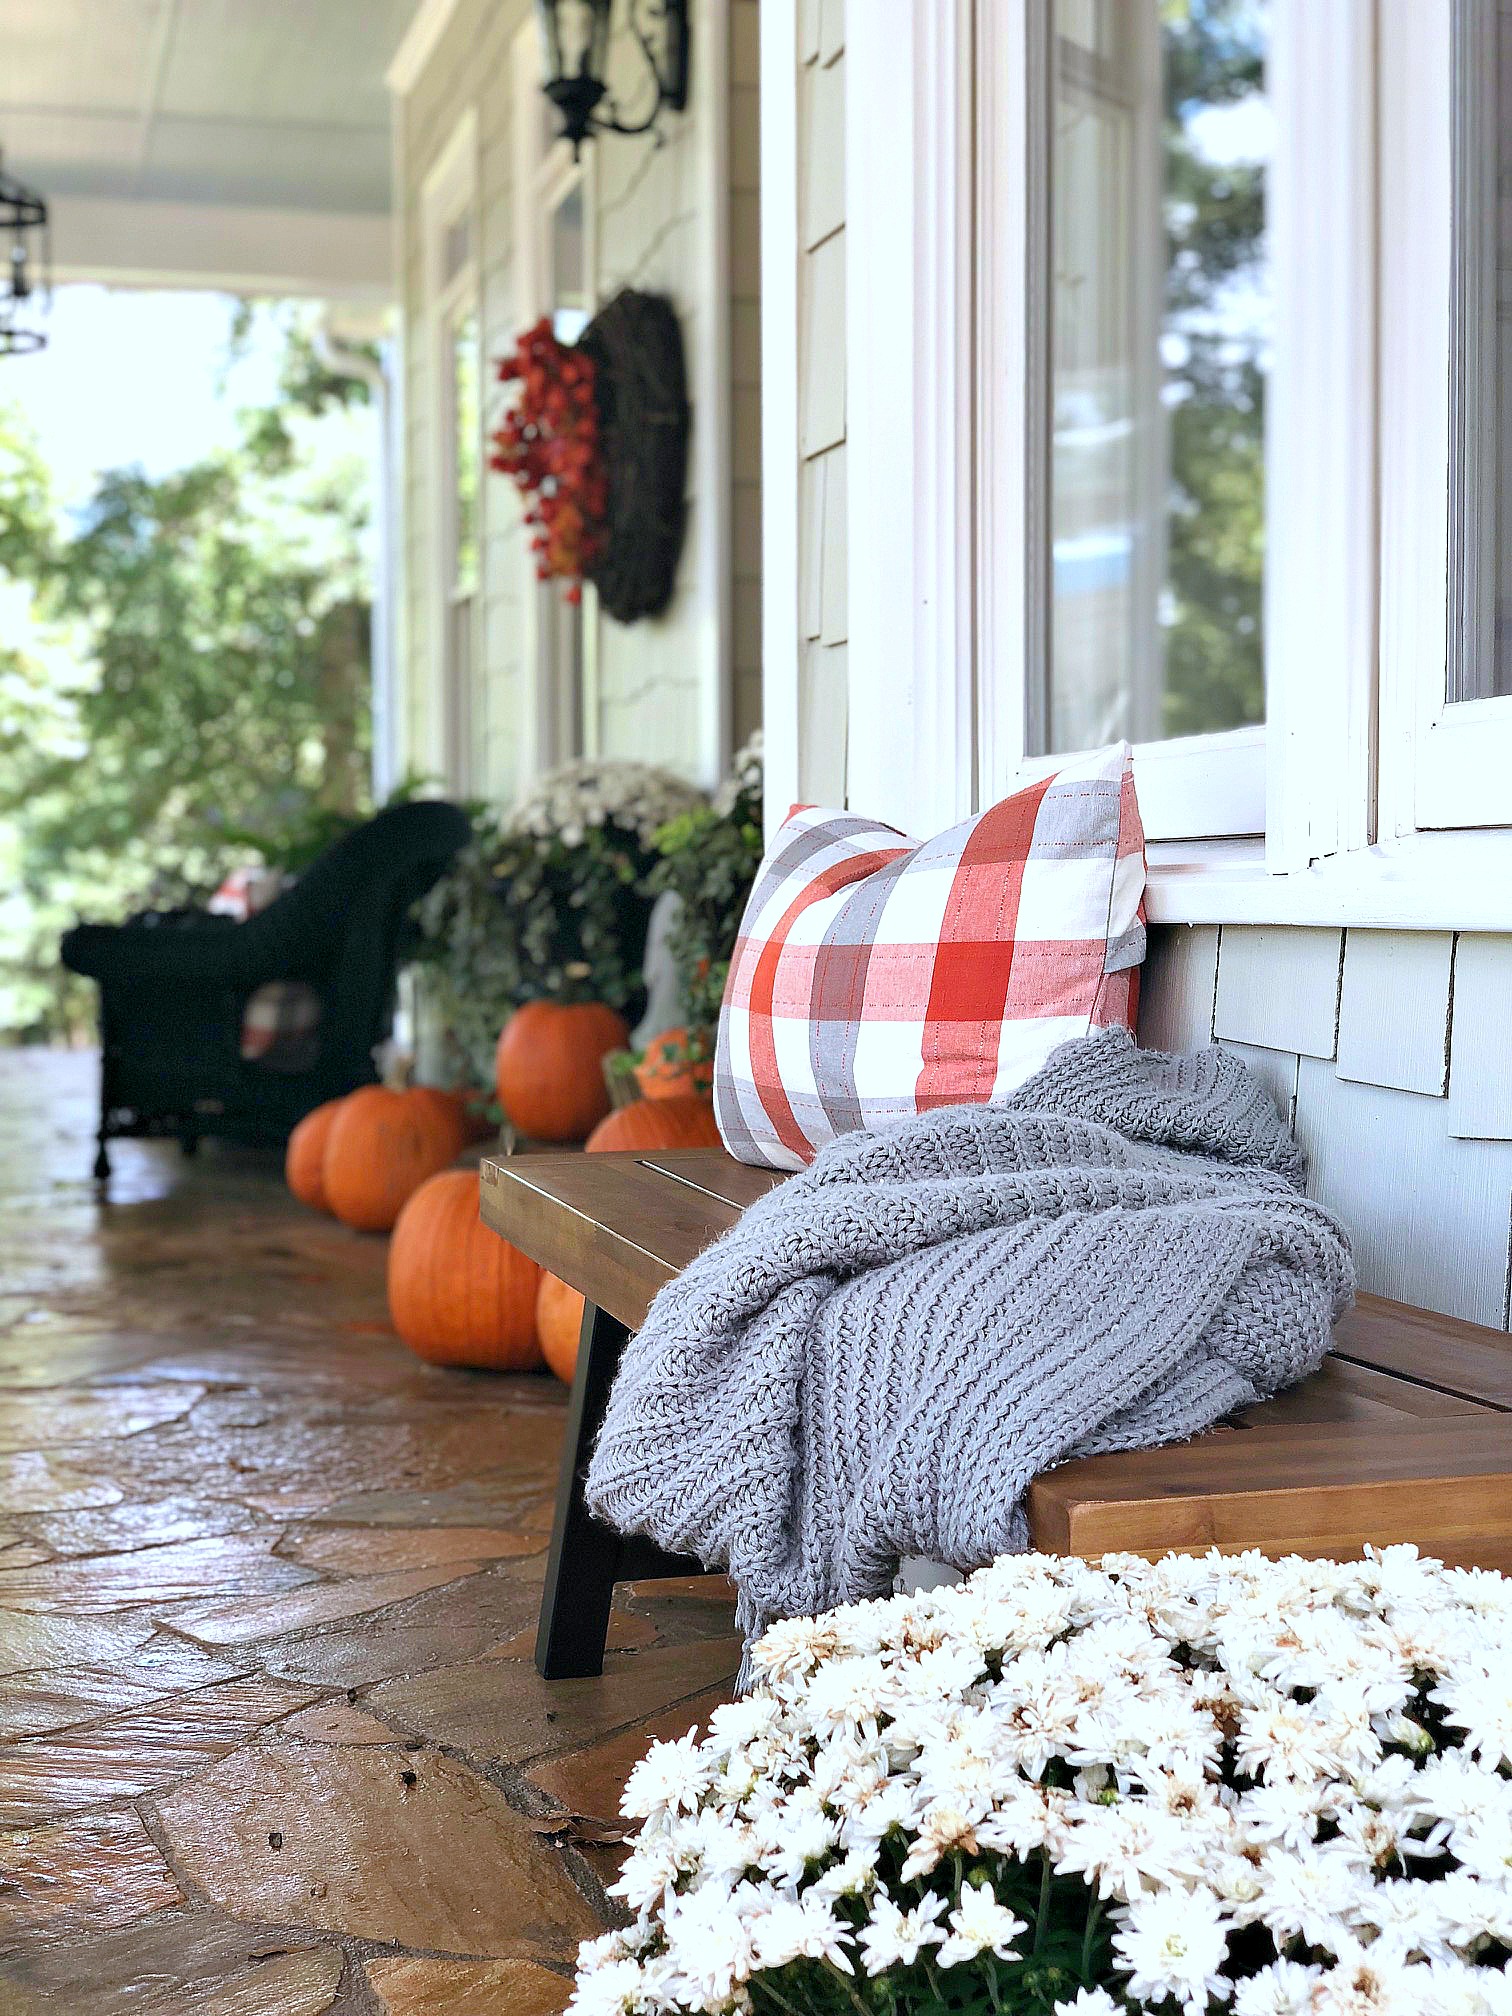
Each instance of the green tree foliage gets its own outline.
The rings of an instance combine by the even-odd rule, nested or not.
[[[1165,733],[1181,735],[1256,721],[1264,716],[1262,601],[1264,550],[1264,362],[1261,331],[1239,334],[1223,309],[1225,295],[1259,294],[1263,284],[1265,198],[1263,166],[1253,161],[1214,161],[1198,144],[1191,119],[1197,110],[1241,106],[1263,92],[1267,10],[1264,0],[1161,0],[1166,52],[1165,150],[1167,263],[1166,312],[1171,484],[1168,564],[1169,614],[1165,637]]]
[[[317,370],[308,332],[298,320],[286,323],[288,359],[276,404],[242,415],[239,446],[163,476],[128,468],[104,473],[90,502],[65,525],[53,506],[40,457],[16,414],[0,407],[0,866],[11,894],[0,908],[0,1027],[56,1032],[75,1023],[75,1006],[54,980],[57,928],[78,912],[102,918],[213,886],[234,861],[284,855],[284,836],[342,824],[367,810],[369,649],[368,462],[350,429],[328,425],[327,415],[366,391]]]

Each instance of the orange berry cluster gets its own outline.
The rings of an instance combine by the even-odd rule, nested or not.
[[[582,577],[602,550],[608,505],[607,475],[601,451],[599,415],[595,395],[596,365],[590,356],[558,341],[546,316],[521,335],[513,352],[496,365],[499,381],[521,383],[518,399],[492,438],[491,468],[512,478],[531,502],[526,512],[538,579],[566,578],[568,602],[580,602]]]

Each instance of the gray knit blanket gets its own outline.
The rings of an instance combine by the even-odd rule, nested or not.
[[[1325,1209],[1301,1194],[1302,1158],[1259,1079],[1217,1048],[1182,1057],[1141,1050],[1120,1030],[1068,1042],[1006,1105],[941,1108],[878,1133],[846,1135],[758,1203],[658,1295],[624,1359],[587,1479],[589,1505],[612,1525],[727,1571],[737,1584],[742,1629],[887,1592],[901,1558],[921,1557],[965,1570],[1028,1544],[1024,1494],[1035,1476],[1070,1457],[1182,1440],[1316,1369],[1354,1289],[1348,1237]]]

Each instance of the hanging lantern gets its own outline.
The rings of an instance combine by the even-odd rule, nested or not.
[[[6,171],[0,155],[0,356],[36,351],[44,347],[46,339],[40,328],[29,326],[30,316],[50,295],[47,206],[41,197]]]
[[[652,130],[662,109],[686,109],[689,69],[689,28],[687,0],[627,0],[627,23],[647,63],[656,94],[645,118],[628,123],[608,96],[607,69],[614,0],[538,0],[546,71],[543,91],[562,117],[561,135],[570,142],[576,159],[584,139],[604,131],[632,135]]]

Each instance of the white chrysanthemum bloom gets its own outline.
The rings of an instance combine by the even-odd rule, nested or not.
[[[1238,1985],[1233,1997],[1233,2016],[1308,2016],[1314,2005],[1314,1993],[1323,1972],[1317,1966],[1279,1959]]]
[[[580,759],[563,765],[539,779],[512,809],[507,822],[508,830],[544,837],[559,836],[567,846],[580,845],[586,830],[612,823],[633,834],[647,848],[657,830],[671,820],[705,802],[704,794],[667,771],[628,760]]]
[[[1137,1899],[1127,1907],[1126,1920],[1114,1937],[1116,1964],[1129,1973],[1128,1993],[1151,2003],[1174,2000],[1193,2016],[1206,2011],[1210,1997],[1225,1997],[1230,1989],[1222,1974],[1228,1938],[1216,1900],[1202,1893],[1166,1892]]]
[[[962,1889],[959,1906],[949,1916],[948,1932],[939,1949],[939,1958],[942,1965],[949,1967],[975,1959],[987,1952],[1002,1960],[1019,1957],[1014,1941],[1029,1928],[1027,1923],[998,1902],[990,1882],[979,1885],[968,1884]]]
[[[1488,1770],[1497,1770],[1512,1762],[1512,1674],[1504,1668],[1498,1673],[1486,1670],[1446,1678],[1430,1692],[1430,1699],[1443,1708],[1449,1726],[1465,1731],[1464,1749]]]
[[[937,1922],[946,1909],[944,1898],[932,1893],[911,1909],[903,1911],[891,1898],[880,1894],[873,1898],[870,1917],[859,1936],[867,1974],[875,1976],[894,1966],[911,1966],[925,1949],[942,1945],[945,1935]]]
[[[1012,2007],[1046,1893],[1059,1939],[1101,1900],[1116,1942],[1091,1924],[1086,1950],[1110,1971],[1062,2010],[1081,2016],[1207,2016],[1223,2002],[1250,2016],[1512,2016],[1504,1959],[1512,1944],[1512,1784],[1501,1731],[1512,1652],[1512,1612],[1498,1579],[1446,1573],[1403,1549],[1355,1563],[1111,1556],[1100,1565],[1035,1557],[1002,1560],[963,1585],[774,1626],[756,1650],[757,1692],[716,1714],[708,1739],[658,1746],[633,1775],[627,1807],[644,1821],[616,1891],[640,1915],[634,1927],[583,1949],[579,2016],[734,2016],[806,2005],[816,1969],[884,1976],[900,2010],[945,1966],[971,1978],[967,1994]],[[1264,1933],[1277,1957],[1241,1979]]]
[[[1058,2001],[1054,2006],[1053,2016],[1120,2016],[1118,2006],[1103,1988],[1082,1988],[1071,2001]]]
[[[696,1727],[680,1740],[656,1743],[632,1769],[623,1794],[622,1809],[627,1817],[646,1819],[666,1813],[692,1810],[712,1777],[711,1761],[699,1746]]]

